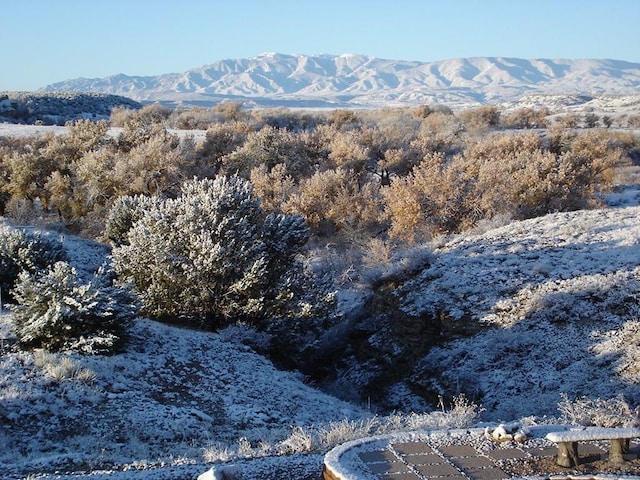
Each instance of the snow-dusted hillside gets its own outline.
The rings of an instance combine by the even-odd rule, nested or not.
[[[220,61],[184,72],[144,77],[120,74],[104,78],[66,80],[46,86],[43,91],[75,91],[107,93],[121,95],[140,101],[182,102],[203,105],[216,103],[224,99],[244,101],[249,104],[312,107],[335,107],[339,106],[370,107],[443,103],[451,105],[463,105],[491,102],[511,101],[532,93],[557,94],[636,94],[640,85],[640,65],[617,60],[582,59],[578,60],[554,59],[526,59],[495,57],[462,58],[432,62],[389,60],[361,55],[291,55],[267,53],[252,58]]]
[[[54,125],[63,125],[68,121],[82,119],[101,120],[109,118],[113,109],[117,107],[132,109],[141,109],[141,104],[130,99],[120,96],[91,92],[57,92],[45,93],[23,92],[0,92],[0,122]]]
[[[463,390],[483,406],[485,420],[512,420],[527,416],[556,415],[560,395],[611,398],[623,393],[632,404],[640,404],[640,208],[634,193],[608,209],[554,214],[493,229],[478,235],[469,234],[440,242],[427,267],[398,285],[396,293],[406,313],[413,316],[437,316],[472,332],[482,327],[477,335],[447,341],[431,351],[387,393],[402,405],[420,405],[409,392],[417,386],[450,396]],[[110,357],[19,352],[13,345],[8,311],[0,319],[0,470],[2,478],[23,478],[29,474],[48,475],[41,478],[194,478],[209,467],[203,463],[205,458],[224,458],[226,446],[246,437],[244,447],[258,453],[263,445],[274,445],[286,438],[294,425],[326,424],[331,421],[368,415],[359,406],[346,403],[307,386],[297,374],[277,371],[272,364],[243,344],[244,330],[235,328],[216,334],[178,328],[143,319],[136,322],[127,351]],[[103,261],[108,251],[99,244],[69,236],[63,239],[77,268],[89,273]],[[265,478],[266,471],[318,471],[321,456],[264,459],[250,479]],[[54,476],[53,471],[68,472],[68,476]],[[351,372],[357,375],[358,365],[350,365]]]
[[[126,470],[121,478],[132,478],[139,469],[147,472],[134,478],[193,478],[208,468],[203,464],[206,457],[224,458],[226,448],[236,446],[242,437],[255,446],[261,441],[273,445],[289,436],[294,426],[311,426],[319,423],[361,418],[367,414],[360,407],[343,402],[307,386],[298,374],[279,371],[267,360],[242,343],[247,333],[241,328],[231,328],[217,334],[174,327],[145,319],[136,320],[125,352],[112,356],[85,356],[74,354],[50,354],[44,351],[20,352],[15,348],[9,312],[5,310],[0,317],[0,446],[0,478],[5,480],[38,473]],[[88,276],[99,268],[109,253],[103,244],[68,235],[61,238],[74,266],[82,276]],[[309,460],[289,459],[294,466],[297,462],[319,469],[322,457],[316,456]],[[288,461],[275,459],[267,468],[293,468],[277,466]]]
[[[405,283],[399,292],[405,310],[414,315],[443,315],[450,323],[461,327],[482,325],[482,331],[473,337],[452,341],[430,351],[406,380],[449,395],[462,391],[484,405],[487,418],[507,420],[528,415],[554,415],[560,391],[572,397],[610,398],[622,393],[633,404],[640,405],[640,207],[627,207],[554,214],[513,224],[476,236],[465,236],[446,243],[436,251],[433,263],[416,277]]]

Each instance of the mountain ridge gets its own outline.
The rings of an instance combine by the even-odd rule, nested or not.
[[[254,57],[239,59],[226,59],[178,73],[170,73],[152,76],[130,76],[123,73],[101,78],[77,78],[48,85],[39,91],[80,91],[121,95],[143,102],[166,102],[199,105],[215,104],[223,100],[237,100],[257,105],[351,107],[408,106],[433,103],[462,105],[513,101],[530,94],[636,94],[640,85],[640,64],[614,59],[524,59],[512,57],[474,57],[426,62],[384,59],[359,54],[315,55],[264,53]]]

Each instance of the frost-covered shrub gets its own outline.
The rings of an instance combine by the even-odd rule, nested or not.
[[[380,419],[376,416],[367,418],[354,420],[344,419],[340,421],[332,422],[325,426],[320,427],[318,431],[318,443],[327,450],[337,445],[360,438],[364,438],[373,434],[380,428]]]
[[[562,401],[558,403],[558,409],[561,413],[564,420],[572,424],[587,426],[616,427],[636,427],[640,425],[640,409],[632,409],[622,395],[609,399],[592,399],[585,397],[578,398],[574,400],[570,400],[566,394],[562,394]]]
[[[227,155],[221,158],[223,171],[228,175],[237,174],[248,178],[252,169],[263,165],[270,169],[279,164],[284,164],[288,172],[295,177],[308,176],[313,170],[312,159],[308,156],[307,146],[302,136],[288,131],[266,126],[259,131],[249,133],[243,145]]]
[[[4,215],[13,222],[14,225],[29,225],[34,223],[38,216],[38,212],[33,202],[25,198],[15,197],[11,197],[6,202],[4,210]]]
[[[47,271],[34,274],[22,271],[13,293],[17,303],[11,306],[16,335],[20,344],[26,347],[40,347],[51,351],[76,350],[86,353],[112,353],[124,339],[128,322],[133,319],[137,311],[136,305],[127,289],[110,286],[106,276],[96,276],[93,282],[86,284],[79,284],[75,269],[65,262],[57,262]]]
[[[185,320],[195,324],[223,325],[236,318],[252,321],[276,314],[291,314],[292,304],[298,302],[303,273],[297,257],[310,235],[302,216],[269,214],[265,217],[249,182],[237,176],[221,177],[212,180],[194,180],[184,183],[181,196],[150,205],[128,233],[127,243],[116,247],[113,252],[114,269],[122,280],[132,283],[142,302],[145,313],[157,318]]]
[[[134,196],[123,196],[116,199],[109,212],[105,225],[104,236],[116,245],[120,245],[127,242],[127,234],[132,227],[144,214],[153,205],[161,201],[156,197],[150,197],[142,195],[136,195]]]
[[[32,232],[22,229],[14,229],[7,226],[0,226],[0,286],[3,301],[11,301],[11,290],[14,286],[20,273],[24,271],[32,274],[47,268],[55,263],[66,259],[64,247],[60,241],[36,231]]]

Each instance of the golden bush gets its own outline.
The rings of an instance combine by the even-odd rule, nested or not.
[[[544,128],[547,124],[547,117],[549,114],[548,108],[544,107],[538,109],[526,107],[501,114],[501,125],[506,128],[526,129],[531,128]]]
[[[283,207],[289,200],[294,191],[295,185],[293,177],[289,175],[285,164],[279,163],[269,170],[265,164],[252,168],[250,175],[250,181],[254,188],[254,192],[255,196],[261,199],[261,205],[264,210],[268,212],[276,212],[281,213]]]
[[[312,161],[309,157],[306,143],[300,135],[281,129],[265,125],[260,131],[249,133],[243,145],[221,158],[223,172],[228,175],[236,174],[248,178],[252,169],[264,165],[270,170],[277,164],[285,164],[288,172],[297,178],[309,175],[313,168]]]
[[[292,195],[285,207],[288,213],[300,213],[306,218],[308,224],[320,235],[334,234],[342,230],[364,231],[380,224],[382,217],[382,200],[380,194],[380,187],[374,182],[366,182],[360,186],[360,176],[352,170],[338,169],[319,172],[302,181],[296,193]]]
[[[500,120],[500,112],[496,106],[490,105],[484,105],[479,107],[463,110],[456,115],[463,121],[466,130],[478,133],[485,132],[490,129],[498,127]]]

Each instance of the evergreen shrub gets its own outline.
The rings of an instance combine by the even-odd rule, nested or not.
[[[66,255],[63,245],[59,240],[35,231],[28,231],[24,229],[17,229],[2,225],[0,229],[0,292],[4,302],[12,301],[11,293],[20,273],[24,271],[33,274],[41,270],[46,269],[58,261],[66,260]]]
[[[16,335],[20,344],[25,347],[45,348],[50,351],[75,350],[92,354],[113,353],[124,341],[128,322],[134,318],[137,312],[136,302],[126,288],[114,287],[109,284],[109,277],[103,274],[94,276],[94,280],[86,284],[80,284],[75,270],[67,262],[56,262],[49,270],[32,274],[22,271],[13,293],[17,303],[11,306]]]
[[[150,203],[128,232],[126,241],[113,249],[113,268],[122,281],[131,283],[141,300],[145,314],[162,319],[192,323],[196,326],[220,326],[231,323],[232,318],[251,322],[274,315],[291,315],[304,285],[304,271],[297,257],[309,237],[309,229],[300,215],[269,214],[265,216],[249,182],[237,176],[227,177],[221,176],[214,179],[195,180],[184,182],[180,197]]]

